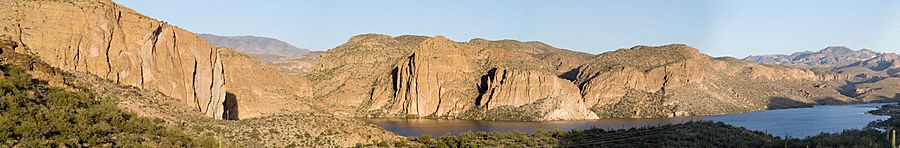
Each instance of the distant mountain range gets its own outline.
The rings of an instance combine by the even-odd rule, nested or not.
[[[272,38],[256,36],[221,36],[210,34],[198,34],[198,36],[208,41],[209,43],[219,47],[223,47],[235,49],[239,52],[253,56],[261,56],[259,57],[272,56],[292,59],[306,54],[310,52],[308,49],[299,48],[283,41]]]
[[[807,51],[794,53],[790,55],[777,54],[771,55],[763,55],[749,56],[743,59],[745,60],[767,64],[791,66],[809,68],[835,68],[852,64],[861,61],[873,58],[881,54],[880,53],[867,49],[853,50],[843,46],[832,46],[818,51]]]
[[[855,98],[860,101],[869,102],[879,100],[895,100],[900,98],[900,78],[898,78],[900,71],[900,57],[895,53],[881,53],[866,49],[854,50],[841,46],[832,46],[818,51],[811,51],[799,52],[788,55],[771,55],[747,56],[744,60],[768,64],[808,68],[813,70],[826,81],[819,87],[833,87],[846,96]]]
[[[255,36],[221,36],[210,34],[199,34],[198,36],[206,40],[211,44],[220,47],[235,49],[239,53],[248,55],[253,58],[280,69],[291,74],[296,74],[307,73],[318,63],[319,55],[323,53],[322,51],[312,51],[303,48],[299,48],[280,40],[272,38]]]

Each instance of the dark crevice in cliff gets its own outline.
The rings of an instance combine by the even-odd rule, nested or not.
[[[214,106],[213,102],[216,102],[214,93],[215,82],[216,78],[215,76],[216,70],[215,72],[216,67],[214,62],[216,61],[217,57],[218,56],[214,56],[215,52],[215,48],[211,48],[209,56],[211,57],[212,63],[209,64],[211,68],[210,80],[209,91],[210,92],[208,100],[209,100],[206,106],[208,112],[212,110]]]
[[[486,105],[486,101],[485,104],[481,104],[485,98],[482,97],[486,94],[489,87],[489,81],[492,81],[496,74],[497,68],[490,68],[485,75],[481,76],[480,80],[480,84],[478,86],[478,94],[476,97],[476,101],[475,99],[476,106],[479,106]],[[486,98],[489,99],[491,98]]]
[[[111,27],[110,26],[110,31],[107,42],[107,45],[104,52],[105,56],[105,61],[107,65],[107,69],[108,68],[106,73],[104,76],[104,78],[110,78],[110,73],[113,71],[112,68],[109,55],[110,55],[110,50],[112,46],[113,40],[113,38],[115,34],[116,27],[115,25]],[[117,78],[116,83],[118,83],[118,79]]]
[[[18,22],[17,26],[19,35],[19,45],[20,43],[22,47],[28,48],[27,44],[24,41],[24,36],[25,32],[24,34],[23,29],[20,22],[19,24]]]
[[[226,92],[225,97],[225,99],[222,104],[223,108],[223,111],[222,118],[226,120],[239,120],[238,114],[239,115],[238,103],[237,99],[235,95],[229,92]]]
[[[418,88],[419,86],[418,81],[415,79],[418,79],[418,73],[416,73],[415,57],[415,53],[410,56],[409,55],[408,70],[409,77],[408,78],[410,82],[414,83],[415,88],[411,88],[416,92],[419,92]],[[416,111],[416,115],[421,115],[419,110],[420,104],[419,95],[420,94],[416,93],[415,100]],[[405,93],[409,94],[410,90]]]
[[[203,111],[198,98],[197,97],[196,83],[197,81],[197,73],[198,61],[194,60],[193,71],[191,82],[191,87],[193,94],[193,98],[197,107],[198,111]]]
[[[152,45],[151,47],[152,53],[155,53],[156,51],[158,41],[161,34],[163,30],[163,29],[162,25],[158,26],[157,26],[156,30],[153,31],[151,36],[152,38]]]
[[[79,41],[78,39],[75,55],[73,59],[74,63],[74,66],[73,71],[77,71],[80,59],[81,50],[81,46],[83,38],[80,34],[79,37]]]
[[[151,45],[151,53],[150,51],[151,57],[156,54],[156,52],[158,41],[163,29],[164,28],[160,25],[161,26],[157,26],[155,30],[152,32],[151,39],[152,44]],[[143,58],[139,60],[140,62],[140,75],[141,73],[140,80],[140,85],[142,89],[144,87],[145,79],[144,81],[145,75],[144,62]]]
[[[576,68],[574,68],[562,74],[558,75],[558,77],[571,81],[571,82],[575,82],[579,73],[580,69]]]
[[[581,92],[582,97],[584,97],[586,89],[585,86],[586,85],[598,76],[599,76],[602,71],[600,71],[592,73],[585,73],[586,71],[590,71],[590,69],[586,70],[581,70],[587,68],[592,68],[589,66],[581,66],[578,68],[579,74],[576,75],[586,75],[587,78],[579,81],[580,82],[576,82],[580,92]]]
[[[439,83],[441,82],[440,78],[442,78],[439,76],[437,77],[436,77],[438,84],[438,89],[437,87],[438,93],[437,92],[438,98],[438,102],[433,113],[430,114],[432,115],[436,115],[440,109],[441,105],[442,101],[443,103],[442,92],[442,88],[443,86]]]

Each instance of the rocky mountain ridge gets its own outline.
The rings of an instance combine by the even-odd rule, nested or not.
[[[743,60],[755,61],[770,64],[807,68],[812,70],[824,81],[819,87],[830,87],[840,92],[844,95],[865,102],[883,102],[900,100],[900,90],[895,89],[900,80],[897,79],[900,68],[900,57],[895,53],[880,53],[865,49],[858,50],[854,50],[841,46],[832,46],[816,52],[803,52],[795,53],[785,58],[775,58],[774,62],[770,59],[766,59],[767,56],[750,56]],[[810,61],[818,61],[818,65],[809,64]]]
[[[221,36],[210,34],[199,34],[198,36],[208,41],[212,44],[218,47],[222,47],[234,49],[242,54],[248,55],[253,58],[272,66],[280,68],[283,71],[295,75],[305,74],[312,70],[318,63],[319,56],[324,52],[320,51],[310,51],[306,49],[296,47],[288,43],[273,38],[254,36]]]
[[[346,43],[323,54],[320,66],[307,76],[323,91],[313,96],[338,107],[337,113],[350,116],[385,117],[453,118],[491,120],[569,120],[607,118],[644,118],[718,114],[751,111],[773,108],[784,108],[806,106],[813,104],[839,104],[859,101],[841,95],[837,90],[816,87],[820,78],[814,71],[805,69],[763,65],[731,58],[711,58],[686,45],[641,46],[604,53],[596,56],[552,47],[538,42],[523,42],[508,40],[495,41],[476,39],[465,42],[454,42],[443,37],[405,36],[392,37],[384,35],[367,34],[353,37]]]
[[[808,68],[836,68],[849,65],[859,61],[870,59],[880,55],[881,53],[866,49],[855,50],[842,46],[832,46],[816,51],[807,51],[794,53],[790,55],[777,54],[773,55],[765,55],[749,56],[743,59],[746,60],[765,64],[790,66]]]
[[[257,36],[222,36],[210,34],[198,34],[198,36],[209,42],[209,43],[218,47],[224,47],[234,49],[242,53],[256,57],[254,55],[267,56],[265,55],[291,59],[310,53],[308,49],[299,48],[283,41],[273,38]]]
[[[15,1],[7,0],[0,3],[0,33],[3,37],[17,43],[14,52],[29,54],[37,57],[51,65],[65,70],[88,73],[123,84],[161,92],[195,108],[210,117],[221,118],[224,111],[222,104],[225,99],[225,89],[223,65],[216,49],[192,33],[142,15],[132,10],[107,0],[67,1]]]

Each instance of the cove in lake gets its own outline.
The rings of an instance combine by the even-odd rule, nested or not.
[[[404,136],[419,136],[424,135],[439,136],[447,134],[459,134],[467,131],[504,132],[518,131],[527,133],[531,133],[539,129],[550,130],[559,129],[563,130],[596,128],[611,129],[623,129],[635,127],[655,126],[682,123],[692,121],[719,121],[732,125],[758,131],[762,131],[779,137],[805,137],[814,135],[824,132],[834,133],[849,129],[862,129],[870,122],[889,118],[889,116],[872,115],[866,112],[879,108],[885,103],[873,103],[869,104],[816,106],[811,108],[801,108],[769,110],[732,114],[705,116],[658,119],[609,119],[574,121],[515,122],[509,121],[446,120],[434,119],[378,119],[366,118],[360,119]]]

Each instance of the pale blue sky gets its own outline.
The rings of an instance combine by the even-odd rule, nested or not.
[[[867,48],[883,52],[900,52],[900,1],[892,0],[795,0],[653,0],[605,1],[572,0],[564,1],[463,0],[459,1],[382,0],[319,0],[315,1],[295,0],[274,0],[258,1],[236,0],[113,0],[141,13],[197,33],[209,33],[221,35],[253,35],[277,38],[303,48],[326,50],[344,43],[351,37],[359,34],[376,33],[396,36],[405,34],[435,36],[442,35],[457,41],[467,41],[472,38],[499,39],[512,39],[526,41],[541,41],[556,47],[586,52],[594,54],[637,45],[661,45],[675,43],[688,44],[714,56],[727,56],[744,57],[751,54],[789,53],[806,50],[817,50],[832,45],[843,45],[854,49]]]

